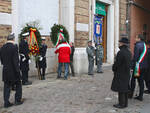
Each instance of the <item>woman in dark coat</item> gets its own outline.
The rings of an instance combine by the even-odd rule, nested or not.
[[[112,69],[114,73],[114,77],[112,82],[112,86],[111,87],[112,91],[118,92],[118,98],[119,104],[114,105],[114,107],[119,108],[123,108],[127,107],[128,103],[127,93],[128,91],[128,87],[130,78],[130,74],[131,58],[131,53],[127,45],[129,42],[127,38],[123,37],[119,42],[119,47],[120,51],[117,53],[116,60],[113,65]]]

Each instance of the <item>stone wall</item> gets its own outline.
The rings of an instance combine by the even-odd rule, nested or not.
[[[11,13],[11,0],[0,0],[0,12],[5,13]]]
[[[76,24],[79,23],[85,24],[89,24],[89,0],[75,0],[75,46],[78,47],[86,47],[87,43],[87,41],[89,38],[89,33],[84,31],[77,31],[76,28]]]
[[[6,37],[9,36],[7,35],[11,33],[12,29],[10,25],[0,25],[0,48],[6,41]]]
[[[10,25],[8,25],[0,24],[0,47],[6,42],[6,38],[8,35],[9,34],[10,34],[12,30],[12,26]],[[0,0],[0,13],[4,13],[11,14],[11,0]]]

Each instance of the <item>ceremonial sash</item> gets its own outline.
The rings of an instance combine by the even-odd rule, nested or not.
[[[59,45],[60,39],[61,41],[64,37],[64,34],[63,33],[59,33],[57,37],[57,40],[55,46],[57,47]]]
[[[147,52],[147,48],[144,42],[144,49],[141,55],[140,56],[139,60],[136,62],[136,65],[134,71],[134,75],[135,77],[139,77],[140,75],[140,64],[144,59],[145,56]]]

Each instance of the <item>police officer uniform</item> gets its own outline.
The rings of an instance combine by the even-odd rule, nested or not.
[[[99,44],[99,45],[96,46],[96,55],[97,69],[97,73],[103,73],[102,69],[103,55],[103,46]]]
[[[28,81],[28,77],[29,65],[30,58],[29,57],[29,51],[30,53],[28,46],[27,40],[26,39],[29,35],[28,31],[27,33],[25,33],[21,36],[23,36],[23,38],[20,43],[19,46],[20,60],[20,67],[22,74],[22,84],[24,85],[28,85],[32,84],[32,83]]]
[[[94,65],[95,50],[94,48],[91,44],[90,46],[89,43],[92,43],[92,40],[91,40],[89,41],[88,42],[88,48],[87,46],[86,50],[88,57],[89,64],[88,69],[88,75],[93,75],[94,73],[93,71]]]
[[[17,87],[16,88],[15,99],[15,104],[18,105],[24,103],[21,101],[22,97],[22,91],[21,78],[19,65],[19,61],[18,46],[14,44],[14,41],[13,41],[15,37],[14,34],[12,34],[7,37],[7,43],[2,46],[0,50],[0,54],[1,62],[3,66],[2,81],[3,79],[4,85],[4,107],[6,108],[12,106],[13,104],[9,102],[10,93],[12,85],[13,86]]]
[[[38,63],[40,71],[41,79],[44,80],[45,80],[45,73],[47,65],[46,60],[46,58],[47,46],[44,42],[43,44],[42,42],[41,47],[39,50],[39,53],[40,55]],[[45,37],[42,37],[42,41],[45,41]]]

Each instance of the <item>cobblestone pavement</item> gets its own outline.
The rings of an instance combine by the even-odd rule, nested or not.
[[[46,80],[42,81],[38,80],[34,77],[30,78],[33,82],[34,83],[30,86],[23,86],[23,98],[25,98],[25,102],[22,105],[18,106],[14,106],[10,108],[7,109],[3,108],[3,94],[1,90],[0,93],[0,113],[140,113],[144,105],[147,105],[147,103],[150,103],[150,96],[148,95],[144,95],[144,101],[142,102],[132,99],[133,100],[129,100],[129,107],[125,109],[118,109],[112,108],[113,104],[117,103],[117,93],[112,92],[110,89],[113,74],[110,67],[105,69],[103,74],[95,74],[94,77],[89,76],[85,74],[81,75],[77,75],[76,77],[72,77],[68,80],[59,79],[61,80],[56,79],[56,74],[48,74]],[[12,102],[14,102],[14,92],[12,92],[10,100]]]

